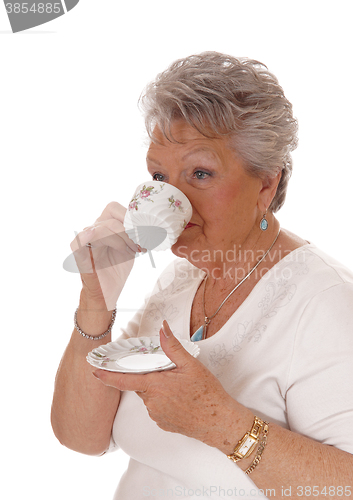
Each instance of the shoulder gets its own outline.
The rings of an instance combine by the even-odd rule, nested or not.
[[[284,256],[279,265],[282,273],[290,274],[299,284],[301,283],[308,290],[319,292],[323,291],[336,285],[346,284],[349,289],[353,284],[353,272],[335,259],[318,248],[314,245],[309,243],[298,248]]]
[[[306,251],[315,257],[313,261],[317,269],[325,272],[325,275],[329,278],[337,282],[337,284],[344,283],[353,284],[353,271],[338,261],[334,258],[318,248],[315,245],[311,244],[307,247]]]
[[[343,316],[348,315],[348,320],[352,325],[353,319],[353,272],[311,244],[306,244],[285,255],[262,279],[257,289],[256,299],[259,303],[259,312],[262,316],[281,319],[293,333],[303,326],[303,319],[313,330],[321,318],[330,316],[330,325],[333,320],[337,323],[342,321]]]
[[[284,229],[281,229],[278,251],[280,257],[279,261],[284,263],[301,272],[302,275],[309,274],[321,275],[321,281],[324,287],[325,281],[329,286],[333,283],[353,283],[353,270],[350,270],[335,259],[320,249],[315,245]]]
[[[298,259],[305,277],[298,286],[300,306],[297,310],[295,349],[301,362],[305,364],[307,359],[331,363],[333,357],[340,353],[341,359],[350,358],[353,354],[353,273],[340,263],[312,245],[309,245],[298,252]],[[314,364],[310,366],[315,370]]]

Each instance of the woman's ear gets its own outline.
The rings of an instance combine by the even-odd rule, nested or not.
[[[264,214],[272,202],[272,201],[276,193],[278,185],[281,178],[282,172],[281,170],[278,174],[273,177],[268,176],[263,179],[262,188],[259,194],[259,208]]]

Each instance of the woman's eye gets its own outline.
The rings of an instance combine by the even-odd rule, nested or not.
[[[201,171],[202,170],[198,170],[194,172],[194,174],[195,178],[199,180],[203,180],[207,178],[207,177],[211,175],[207,172]]]
[[[156,173],[152,175],[152,179],[155,181],[163,181],[163,175],[158,173]]]

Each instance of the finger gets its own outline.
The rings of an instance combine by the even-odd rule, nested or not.
[[[105,220],[114,218],[123,223],[125,215],[127,209],[117,202],[112,201],[105,208],[100,216],[96,221],[96,222],[100,222]]]
[[[70,244],[74,246],[71,250],[75,251],[85,244],[89,242],[89,238],[91,238],[95,227],[101,222],[111,220],[115,220],[120,224],[119,229],[115,230],[116,233],[125,233],[123,223],[126,211],[126,208],[120,204],[116,202],[110,202],[105,208],[102,213],[100,217],[96,219],[95,224],[87,227],[76,236],[75,240]],[[126,243],[128,244],[132,241],[130,239],[127,235],[123,238],[127,239]]]
[[[92,239],[90,244],[95,264],[96,270],[114,267],[135,259],[136,255],[136,251],[133,251],[125,242],[123,238],[116,234],[112,234],[103,227],[98,230],[96,234],[102,236],[98,239]]]
[[[106,236],[96,240],[93,238],[87,238],[83,237],[79,234],[71,244],[73,252],[70,256],[66,258],[63,264],[64,269],[71,272],[79,272],[82,274],[88,273],[89,274],[93,272],[93,264],[96,271],[114,267],[124,264],[135,259],[137,253],[125,244],[124,240],[117,235]],[[89,244],[84,242],[89,239],[92,241]]]
[[[113,235],[115,234],[122,238],[127,246],[134,252],[140,252],[141,248],[131,239],[125,231],[123,224],[119,221],[115,219],[108,219],[100,222],[96,222],[94,226],[96,228],[106,228],[107,230],[106,236],[108,236],[109,232]]]
[[[91,227],[86,228],[75,236],[75,239],[71,242],[70,246],[72,251],[74,252],[82,248],[83,247],[94,237],[95,229],[92,225]]]
[[[186,351],[182,345],[179,341],[173,334],[166,320],[164,320],[160,332],[160,338],[161,346],[164,352],[169,359],[179,368],[188,364],[192,361],[196,361],[194,357]]]
[[[140,252],[141,248],[131,240],[127,234],[125,233],[123,225],[118,221],[114,219],[109,219],[111,220],[102,221],[84,230],[77,235],[71,244],[71,248],[74,253],[88,243],[95,244],[96,247],[101,246],[111,246],[116,249],[122,249],[121,243],[124,242],[124,246],[126,245],[135,253]],[[115,239],[108,240],[109,235],[115,237]]]
[[[94,228],[89,228],[76,235],[75,239],[71,242],[70,246],[73,253],[64,261],[63,265],[64,269],[68,270],[72,272],[88,273],[89,274],[93,272],[92,261],[90,254],[89,249],[86,245],[93,236],[94,232]]]
[[[130,391],[139,392],[143,393],[147,391],[148,385],[148,381],[144,375],[134,374],[126,374],[110,372],[103,370],[96,370],[92,372],[94,376],[98,379],[105,385],[109,387],[113,387],[121,391]]]

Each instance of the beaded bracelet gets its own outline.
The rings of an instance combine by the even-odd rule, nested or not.
[[[263,433],[257,451],[257,453],[251,465],[245,470],[245,474],[249,475],[256,467],[259,463],[262,457],[263,452],[265,448],[267,441],[269,426],[268,422],[264,422]]]
[[[78,307],[75,312],[74,319],[74,324],[75,328],[81,335],[87,339],[92,340],[99,340],[103,338],[109,334],[114,324],[117,311],[116,307],[113,311],[112,315],[111,322],[107,330],[102,334],[98,336],[91,336],[82,331],[77,322],[77,317]]]

